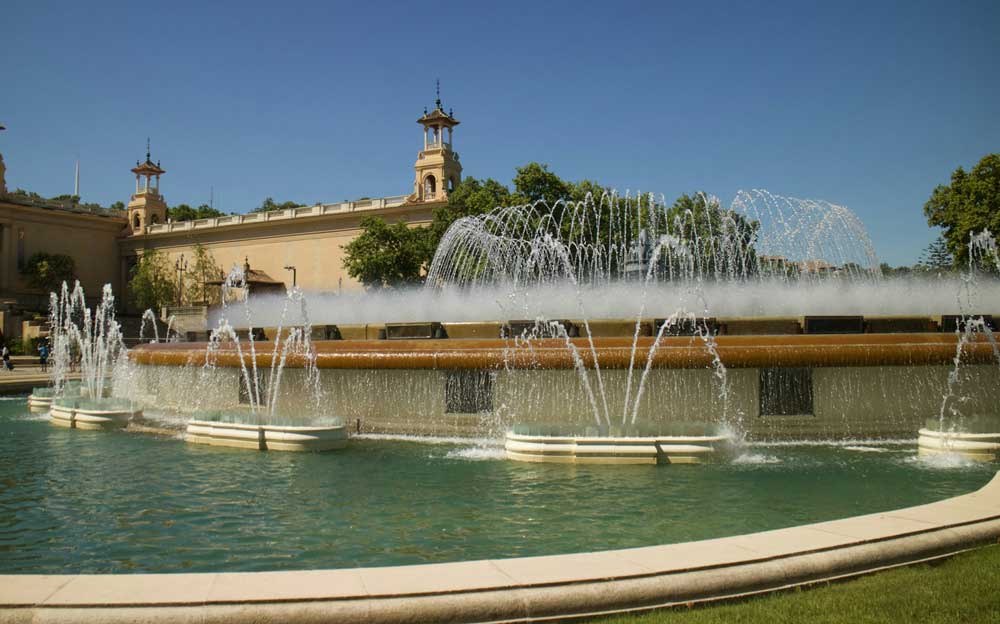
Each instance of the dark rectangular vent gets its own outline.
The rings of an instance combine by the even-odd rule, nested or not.
[[[337,325],[314,325],[311,329],[311,340],[341,340],[343,339],[340,331]]]
[[[548,321],[536,320],[513,320],[500,325],[500,338],[554,338],[563,337],[560,326],[565,329],[566,335],[571,338],[580,337],[579,329],[576,324],[568,320],[554,320]]]
[[[930,318],[924,317],[890,317],[886,318],[869,318],[865,320],[865,331],[868,333],[920,333],[936,331],[936,325]]]
[[[716,318],[697,318],[693,319],[688,317],[678,319],[663,331],[663,336],[679,336],[710,335],[717,335],[719,332],[719,324]],[[654,319],[654,335],[658,335],[662,326],[667,323],[669,319]]]
[[[813,400],[812,369],[806,368],[767,368],[759,370],[759,404],[761,416],[813,415]]]
[[[452,370],[447,372],[445,391],[446,407],[444,412],[466,414],[488,412],[493,411],[493,384],[496,373],[486,370]]]
[[[986,325],[991,331],[995,331],[997,328],[992,315],[985,315],[972,314],[968,315],[942,315],[940,330],[947,333],[953,333],[957,330],[964,331],[969,320],[975,321],[982,318]]]
[[[385,339],[392,340],[427,339],[440,339],[447,338],[447,334],[444,328],[440,322],[428,322],[426,323],[387,323],[385,327]]]
[[[259,397],[261,406],[269,403],[268,381],[269,377],[269,370],[257,369],[256,373],[258,394],[253,395]],[[241,369],[239,379],[239,405],[251,405],[251,392],[247,385],[248,378],[244,376]],[[254,374],[253,369],[248,367],[246,372],[252,380]]]
[[[804,334],[845,334],[864,333],[864,316],[807,316],[804,320]]]

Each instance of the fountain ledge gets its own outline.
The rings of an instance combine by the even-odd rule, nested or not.
[[[70,622],[193,621],[240,622],[251,618],[260,622],[397,622],[401,621],[524,622],[554,618],[595,616],[730,599],[856,576],[890,568],[938,559],[997,541],[1000,536],[1000,475],[976,492],[925,505],[881,513],[747,535],[678,544],[593,553],[376,568],[273,572],[180,574],[66,575],[0,575],[0,623],[29,621]]]
[[[729,447],[732,441],[729,437],[720,435],[706,436],[609,437],[605,436],[567,436],[529,435],[507,432],[505,440],[505,447],[508,458],[517,461],[553,463],[646,464],[696,464],[711,460]]]
[[[263,425],[232,423],[225,423],[217,421],[191,420],[188,424],[185,440],[190,443],[258,450],[297,451],[321,451],[345,448],[348,441],[347,427],[340,425],[327,427]]]

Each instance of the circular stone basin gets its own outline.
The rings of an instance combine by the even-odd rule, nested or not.
[[[131,401],[113,398],[94,399],[80,398],[63,398],[54,399],[51,404],[50,415],[52,424],[58,426],[89,430],[104,430],[125,428],[131,418],[141,416],[142,412]]]
[[[660,434],[633,427],[610,429],[589,427],[580,432],[564,431],[558,434],[558,427],[538,426],[516,426],[506,434],[505,445],[507,457],[514,461],[560,463],[629,464],[694,464],[706,462],[730,450],[732,438],[707,425],[687,424],[677,426],[677,430]]]
[[[971,459],[983,461],[994,461],[1000,453],[1000,433],[984,433],[945,431],[924,428],[919,430],[918,447],[919,454],[926,455],[945,453],[952,453],[961,455]]]
[[[48,387],[34,388],[28,398],[28,404],[29,410],[33,413],[39,414],[48,412],[55,397],[55,389]]]
[[[349,439],[345,425],[317,426],[257,425],[217,420],[192,420],[188,422],[185,440],[190,443],[258,450],[297,451],[323,451],[345,448]]]

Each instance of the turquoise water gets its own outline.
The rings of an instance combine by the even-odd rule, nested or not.
[[[915,443],[748,447],[733,463],[696,466],[565,466],[508,462],[496,446],[478,446],[472,441],[440,441],[436,444],[369,438],[353,439],[348,450],[320,454],[264,453],[188,445],[178,438],[125,432],[107,433],[60,429],[29,413],[24,399],[0,399],[0,573],[103,573],[307,569],[404,564],[601,550],[720,537],[866,513],[937,500],[976,489],[990,480],[997,466],[949,460],[926,462],[915,458]]]

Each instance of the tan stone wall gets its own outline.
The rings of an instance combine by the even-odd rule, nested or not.
[[[74,259],[77,276],[89,296],[98,297],[104,284],[111,283],[116,292],[120,291],[118,249],[118,237],[125,225],[125,219],[97,216],[16,204],[0,200],[0,296],[14,298],[23,303],[43,302],[48,298],[45,293],[29,288],[17,265],[19,232],[24,232],[24,257],[26,261],[34,253],[41,252],[66,254]]]
[[[292,275],[284,266],[296,266],[298,287],[308,291],[329,292],[359,290],[362,286],[349,276],[343,266],[344,246],[361,233],[360,222],[366,216],[381,216],[392,224],[402,219],[415,226],[430,223],[433,206],[405,206],[395,208],[288,221],[277,221],[248,225],[215,227],[161,235],[145,235],[128,237],[122,244],[123,261],[145,249],[157,249],[167,254],[171,264],[183,254],[189,261],[190,271],[194,245],[201,244],[211,252],[218,265],[226,271],[248,259],[252,269],[261,271],[291,287]],[[184,279],[196,279],[192,273]]]

